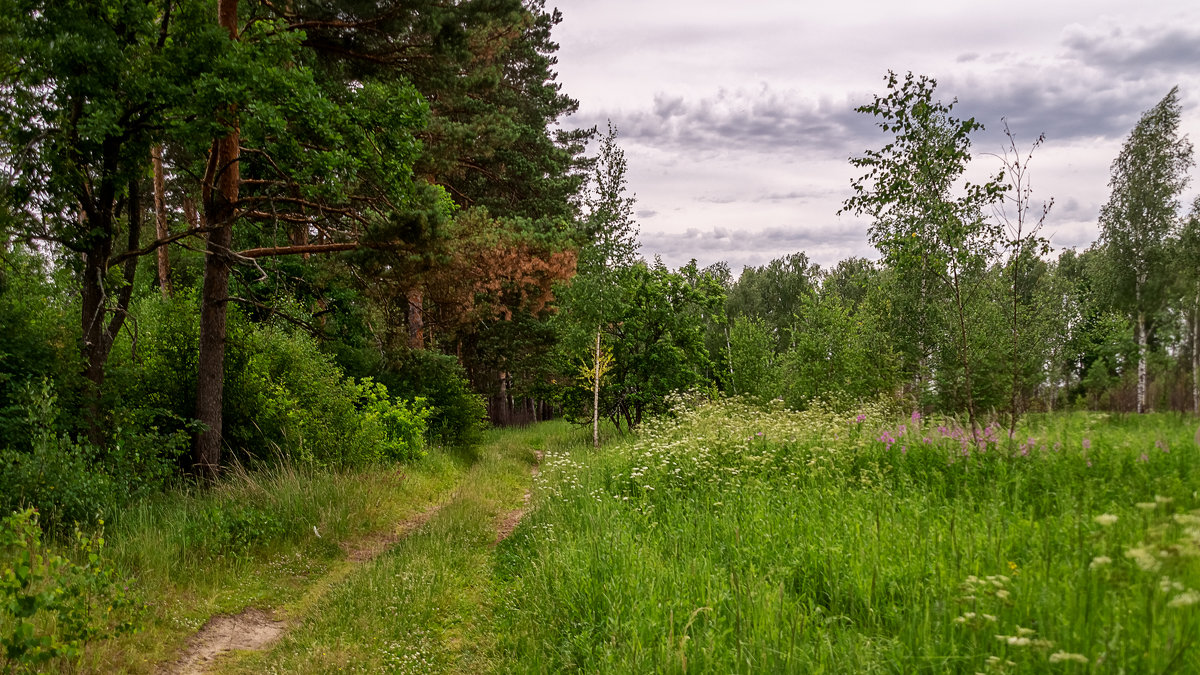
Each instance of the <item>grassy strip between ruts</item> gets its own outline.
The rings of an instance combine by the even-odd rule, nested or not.
[[[83,672],[150,672],[173,663],[199,628],[214,615],[236,613],[248,607],[262,608],[291,623],[304,617],[323,588],[347,573],[352,565],[343,549],[366,537],[389,531],[442,498],[459,482],[473,460],[462,451],[433,451],[421,462],[343,473],[281,468],[250,473],[234,472],[212,489],[173,493],[133,506],[107,534],[107,555],[130,581],[130,590],[147,604],[142,631],[91,645],[77,668]]]
[[[357,569],[329,589],[320,602],[297,622],[269,652],[242,654],[237,660],[226,662],[218,672],[241,673],[392,672],[396,673],[483,672],[497,669],[494,624],[490,609],[493,583],[493,547],[498,527],[508,513],[522,506],[537,452],[574,435],[564,423],[549,423],[530,428],[492,431],[478,448],[475,462],[446,503],[428,522],[381,555]]]

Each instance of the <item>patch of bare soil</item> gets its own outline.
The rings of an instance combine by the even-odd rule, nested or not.
[[[284,622],[276,620],[267,612],[251,608],[237,615],[219,615],[209,620],[192,639],[180,659],[161,672],[173,675],[195,675],[207,672],[218,658],[225,654],[240,650],[263,650],[280,637],[285,629]]]
[[[350,561],[356,563],[369,562],[390,548],[395,544],[425,524],[443,508],[444,504],[438,504],[397,524],[391,533],[381,533],[353,542],[343,543],[342,547]]]
[[[532,495],[531,491],[526,491],[523,496],[523,506],[507,513],[500,521],[497,527],[497,535],[491,546],[495,546],[511,535],[524,516],[528,513]],[[531,474],[536,477],[540,471],[539,464],[545,454],[540,451],[535,451],[535,462],[531,469]]]

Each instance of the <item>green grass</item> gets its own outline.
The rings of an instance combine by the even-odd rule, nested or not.
[[[436,454],[412,465],[341,474],[288,470],[234,475],[213,489],[166,495],[133,508],[109,533],[108,553],[148,605],[144,632],[94,644],[77,669],[83,672],[151,672],[174,659],[192,634],[212,615],[257,606],[287,620],[287,632],[269,650],[224,658],[217,673],[836,672],[1200,673],[1200,466],[1194,419],[1171,416],[1052,415],[1028,418],[1013,440],[994,427],[982,445],[962,441],[965,431],[951,421],[898,419],[879,409],[853,415],[762,409],[728,401],[678,407],[675,417],[651,422],[637,436],[613,438],[599,453],[590,447],[590,433],[559,422],[491,432],[475,450]],[[373,560],[348,561],[341,545],[388,531],[434,505],[442,506],[433,517]],[[498,524],[523,501],[537,451],[544,452],[531,510],[510,538],[494,546]]]
[[[728,402],[680,411],[680,417],[649,426],[636,440],[597,455],[579,448],[550,453],[539,481],[538,509],[499,553],[496,670],[514,672],[1200,672],[1200,602],[1199,453],[1193,439],[1195,421],[1165,416],[1060,415],[1031,419],[1011,444],[1003,433],[981,453],[936,430],[942,423],[869,414],[863,421],[827,413],[766,412]],[[1103,513],[1118,517],[1110,527],[1094,520]]]
[[[561,436],[567,428],[560,423],[524,429],[490,432],[479,447],[476,461],[441,509],[422,528],[401,540],[395,547],[339,582],[323,597],[317,610],[309,613],[273,650],[262,654],[247,654],[222,672],[265,673],[354,672],[372,673],[485,672],[494,667],[494,637],[489,595],[493,584],[492,548],[499,519],[522,505],[537,450],[544,448],[548,437]]]
[[[285,468],[250,473],[234,471],[213,488],[171,492],[132,506],[107,534],[107,555],[147,607],[140,619],[143,629],[136,634],[93,644],[78,667],[84,672],[150,672],[177,657],[191,635],[213,615],[238,612],[250,606],[271,610],[289,621],[309,610],[315,589],[347,572],[350,566],[340,545],[377,532],[385,532],[429,506],[457,484],[473,460],[459,452],[434,451],[422,461],[409,465],[384,466],[344,473]]]

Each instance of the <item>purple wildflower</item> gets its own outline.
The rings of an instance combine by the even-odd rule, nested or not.
[[[1090,449],[1091,447],[1091,443],[1090,439],[1086,438],[1085,437],[1082,441],[1082,446],[1084,450]]]

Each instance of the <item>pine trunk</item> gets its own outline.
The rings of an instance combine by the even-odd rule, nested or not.
[[[229,134],[213,143],[205,176],[204,193],[205,220],[217,228],[209,234],[206,250],[205,271],[201,298],[200,337],[198,359],[197,418],[205,427],[197,436],[194,458],[197,472],[209,481],[217,476],[221,462],[223,389],[228,289],[231,264],[232,228],[240,181],[239,158],[240,131],[235,119],[230,122]],[[231,40],[237,40],[237,0],[219,0],[218,15],[220,26],[228,30]]]
[[[409,347],[414,350],[424,349],[423,295],[422,290],[418,288],[409,291],[406,295],[407,301],[407,323]]]
[[[160,241],[168,236],[168,229],[165,196],[165,178],[162,159],[162,145],[154,145],[151,150],[151,155],[153,167],[153,185],[156,226],[156,236]],[[167,244],[157,248],[157,268],[158,280],[161,292],[164,298],[170,297],[173,293],[170,277],[170,270]]]

